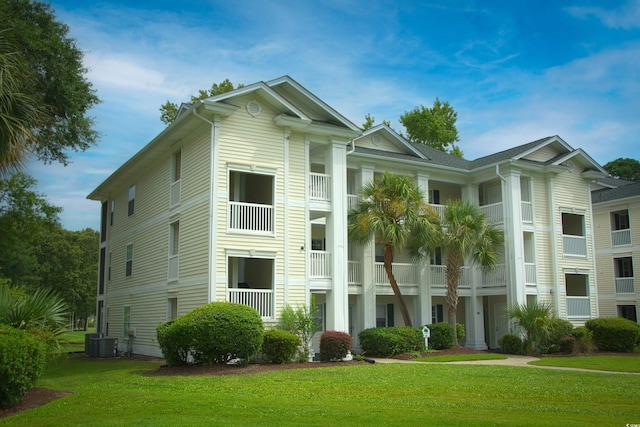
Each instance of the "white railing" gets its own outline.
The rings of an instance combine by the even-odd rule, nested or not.
[[[228,289],[228,300],[229,302],[241,304],[249,306],[257,310],[263,318],[274,318],[273,299],[273,291],[269,289],[234,289]]]
[[[536,283],[536,268],[535,263],[531,263],[525,262],[525,283],[528,285],[535,285]]]
[[[584,236],[563,235],[563,254],[566,255],[586,257],[587,255],[587,246],[586,237]]]
[[[612,246],[631,245],[631,233],[630,229],[623,229],[621,230],[615,230],[611,232]]]
[[[177,255],[173,255],[169,256],[168,269],[168,279],[171,280],[177,279],[179,274],[179,255],[175,254]]]
[[[326,251],[311,250],[310,253],[310,278],[331,278],[331,254]]]
[[[326,174],[314,173],[309,173],[309,198],[311,199],[323,201],[331,201],[331,176]]]
[[[444,220],[444,212],[445,214],[446,207],[445,205],[435,204],[430,204],[431,207],[435,209],[435,210],[438,214],[441,220]]]
[[[489,271],[482,271],[482,283],[483,287],[501,286],[505,286],[507,281],[506,278],[506,268],[505,264],[497,264],[493,270]]]
[[[499,223],[503,223],[503,202],[491,204],[488,205],[480,206],[480,210],[485,214],[486,220],[487,222],[492,224]]]
[[[359,198],[359,196],[355,195],[347,195],[347,204],[348,212],[355,210],[358,208]]]
[[[533,221],[533,214],[532,203],[529,201],[522,201],[521,203],[522,217],[522,221],[526,223],[532,223]]]
[[[590,317],[590,298],[587,296],[582,296],[578,297],[572,296],[567,296],[566,301],[567,317]]]
[[[348,261],[348,284],[362,284],[362,272],[361,263],[358,261]]]
[[[413,285],[417,284],[416,275],[416,265],[408,263],[392,263],[392,270],[396,281],[399,285],[404,284]],[[389,280],[386,272],[384,268],[384,263],[376,262],[375,265],[375,282],[378,284],[389,284]]]
[[[438,286],[438,287],[447,285],[446,278],[446,272],[447,268],[443,265],[430,265],[430,281],[432,286]],[[462,267],[462,274],[460,279],[459,288],[470,288],[472,284],[472,269],[469,267]]]
[[[181,195],[181,187],[180,180],[176,180],[178,181],[173,182],[170,187],[170,206],[174,206],[180,203]]]
[[[622,277],[620,278],[615,278],[615,289],[617,294],[635,293],[634,278],[632,277]]]
[[[248,203],[242,202],[229,201],[229,229],[233,231],[247,231],[259,233],[267,233],[272,234],[274,230],[273,211],[273,206],[269,205]]]

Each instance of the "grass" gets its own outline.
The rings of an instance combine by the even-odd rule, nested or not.
[[[292,425],[321,426],[337,423],[341,425],[443,425],[510,425],[616,426],[638,422],[640,399],[637,376],[493,366],[414,364],[350,364],[327,368],[285,370],[252,375],[172,377],[146,376],[142,372],[157,367],[155,363],[126,360],[75,360],[61,359],[48,367],[37,386],[75,392],[44,406],[0,420],[0,425],[23,426],[55,425],[60,426],[90,425],[119,426],[168,426],[231,425],[235,426]]]
[[[88,333],[95,333],[95,327],[87,331],[83,331],[65,332],[60,340],[60,344],[63,352],[75,352],[84,351],[85,347],[85,335]]]
[[[540,361],[532,362],[529,364],[540,366],[549,366],[588,369],[607,371],[630,372],[640,373],[640,357],[636,356],[611,356],[593,355],[591,356],[563,357],[543,357]]]
[[[501,354],[495,354],[491,353],[481,354],[477,354],[465,354],[453,355],[431,356],[413,359],[411,361],[440,363],[441,362],[467,361],[482,360],[502,360],[508,358]]]

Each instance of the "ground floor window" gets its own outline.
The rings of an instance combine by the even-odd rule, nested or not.
[[[168,298],[167,301],[167,320],[173,320],[177,318],[178,317],[177,310],[177,302],[178,302],[176,297],[172,297],[174,298]]]
[[[437,305],[432,305],[432,324],[438,323],[444,321],[444,314],[443,305],[441,304],[435,304]]]
[[[635,305],[619,305],[617,306],[618,316],[624,318],[625,318],[637,323],[638,319],[637,318],[637,310]]]
[[[394,326],[394,304],[378,304],[376,307],[376,327],[389,327]]]

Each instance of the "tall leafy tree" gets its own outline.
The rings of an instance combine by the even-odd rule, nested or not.
[[[410,111],[406,112],[400,117],[400,121],[407,131],[407,139],[413,142],[425,144],[444,152],[461,157],[463,152],[454,144],[459,141],[458,131],[456,125],[457,117],[457,113],[448,102],[441,102],[437,97],[432,107],[429,108],[422,105]]]
[[[456,331],[458,296],[458,290],[465,259],[470,258],[472,262],[484,270],[493,270],[497,264],[504,244],[504,232],[494,225],[487,223],[484,215],[477,205],[464,201],[449,201],[445,208],[443,219],[439,222],[435,232],[428,235],[416,235],[417,239],[412,241],[413,252],[433,253],[439,246],[446,257],[446,281],[447,289],[445,297],[448,313],[448,322]]]
[[[375,122],[375,118],[368,113],[365,116],[365,121],[362,126],[362,129],[366,131],[366,130],[370,129],[374,126]],[[382,123],[383,124],[389,127],[391,126],[390,122],[387,120],[383,120]]]
[[[99,102],[91,83],[85,78],[86,70],[82,62],[83,54],[77,46],[75,40],[68,36],[69,30],[67,25],[57,20],[55,15],[49,4],[30,0],[5,0],[0,2],[0,30],[8,32],[14,40],[15,52],[19,57],[25,72],[16,78],[17,92],[31,100],[35,100],[38,106],[44,112],[35,120],[27,114],[27,120],[20,121],[24,129],[18,139],[31,151],[35,152],[42,161],[48,162],[57,161],[67,164],[69,150],[84,151],[96,142],[98,135],[93,128],[94,122],[88,115],[88,110]]]
[[[619,158],[604,165],[603,167],[612,177],[635,182],[640,182],[640,161],[632,158]]]
[[[355,243],[364,244],[368,243],[374,238],[383,245],[383,252],[384,268],[397,301],[406,326],[412,326],[412,320],[394,275],[392,263],[394,251],[402,250],[415,235],[425,236],[426,240],[436,229],[437,215],[426,203],[422,192],[410,177],[385,173],[376,178],[374,182],[364,185],[360,195],[360,202],[356,210],[349,213],[349,223],[348,227],[349,237]]]
[[[214,83],[210,89],[206,90],[199,90],[197,95],[191,95],[191,101],[192,103],[206,98],[231,91],[235,89],[242,88],[244,84],[238,84],[235,88],[233,83],[228,79],[226,79],[218,84]],[[168,100],[165,104],[161,105],[160,109],[161,115],[160,119],[166,124],[171,124],[175,119],[179,109],[179,105]]]

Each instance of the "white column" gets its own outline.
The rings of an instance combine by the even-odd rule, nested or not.
[[[472,286],[472,296],[467,298],[465,302],[465,306],[467,323],[465,327],[466,337],[465,347],[473,348],[479,350],[485,350],[488,348],[485,341],[483,297],[475,295],[476,291],[474,286]]]
[[[371,241],[363,247],[363,251],[360,258],[362,269],[362,304],[363,328],[368,329],[376,326],[376,303],[375,266],[375,242]],[[361,189],[363,185],[374,181],[374,176],[375,166],[362,164],[358,177],[358,183]]]
[[[347,197],[346,190],[347,186],[346,171],[346,147],[347,141],[332,141],[327,148],[325,160],[325,172],[331,176],[331,189],[332,211],[327,217],[326,231],[327,243],[327,248],[331,254],[332,288],[327,294],[327,329],[348,332],[348,255],[347,246],[348,242],[346,213],[347,209]]]
[[[432,319],[432,314],[431,310],[432,304],[432,299],[430,287],[431,283],[430,276],[430,271],[429,258],[427,257],[418,261],[417,270],[417,279],[419,296],[418,297],[418,303],[416,309],[415,326],[430,324]],[[423,193],[426,202],[428,202],[429,186],[429,175],[420,173],[416,173],[416,179],[417,185]]]
[[[507,305],[526,304],[524,253],[521,200],[520,172],[512,170],[504,174],[503,191],[505,243],[505,261],[507,272]]]

